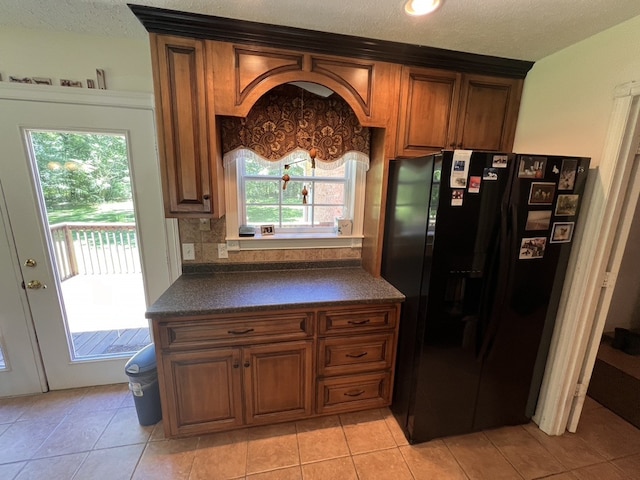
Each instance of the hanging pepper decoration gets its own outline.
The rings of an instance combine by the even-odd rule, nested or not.
[[[302,202],[303,204],[307,204],[307,199],[308,191],[305,184],[304,184],[301,192],[302,196]]]
[[[288,164],[284,166],[285,171],[282,177],[283,182],[283,190],[286,190],[287,186],[287,184],[290,180],[290,175],[287,173],[286,172],[287,171],[289,170],[290,164],[289,166]]]
[[[314,147],[313,147],[309,150],[309,154],[311,159],[311,168],[313,169],[317,168],[316,167],[315,159],[317,155],[317,149]]]
[[[285,173],[282,177],[283,183],[283,190],[286,190],[287,186],[287,184],[290,180],[290,176],[289,175]]]

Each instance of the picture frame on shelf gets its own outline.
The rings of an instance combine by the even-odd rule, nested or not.
[[[262,236],[274,235],[275,232],[274,225],[261,225],[260,227],[260,231]]]
[[[82,86],[82,82],[80,81],[71,80],[67,79],[61,79],[60,81],[60,85],[63,86],[68,87],[72,87],[81,88]]]

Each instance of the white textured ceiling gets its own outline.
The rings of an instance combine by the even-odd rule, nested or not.
[[[189,12],[304,28],[308,29],[510,58],[535,61],[579,41],[640,14],[640,0],[446,0],[442,8],[431,16],[416,18],[406,16],[403,12],[403,0],[127,0],[132,3]],[[0,0],[0,25],[38,29],[46,29],[100,35],[126,37],[145,37],[146,31],[127,7],[126,0]]]

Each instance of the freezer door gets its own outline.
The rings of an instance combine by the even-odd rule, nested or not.
[[[425,262],[429,262],[429,258],[425,258],[429,225],[429,204],[433,193],[437,194],[437,188],[432,191],[432,181],[435,166],[440,162],[440,156],[430,156],[420,158],[396,160],[391,161],[390,166],[381,275],[405,295],[406,299],[402,306],[396,364],[396,368],[392,410],[400,425],[406,430],[412,394],[415,381],[414,359],[419,345],[416,340],[424,326],[419,320],[418,313],[423,300],[421,283]]]

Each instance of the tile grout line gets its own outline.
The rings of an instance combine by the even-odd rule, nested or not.
[[[491,440],[490,436],[486,435],[483,430],[482,432],[481,432],[483,435],[488,441],[498,452],[505,460],[514,470],[521,478],[523,480],[525,480],[524,474],[520,472],[520,471],[510,460],[498,445],[497,445]],[[533,439],[536,441],[537,443],[537,439]]]

